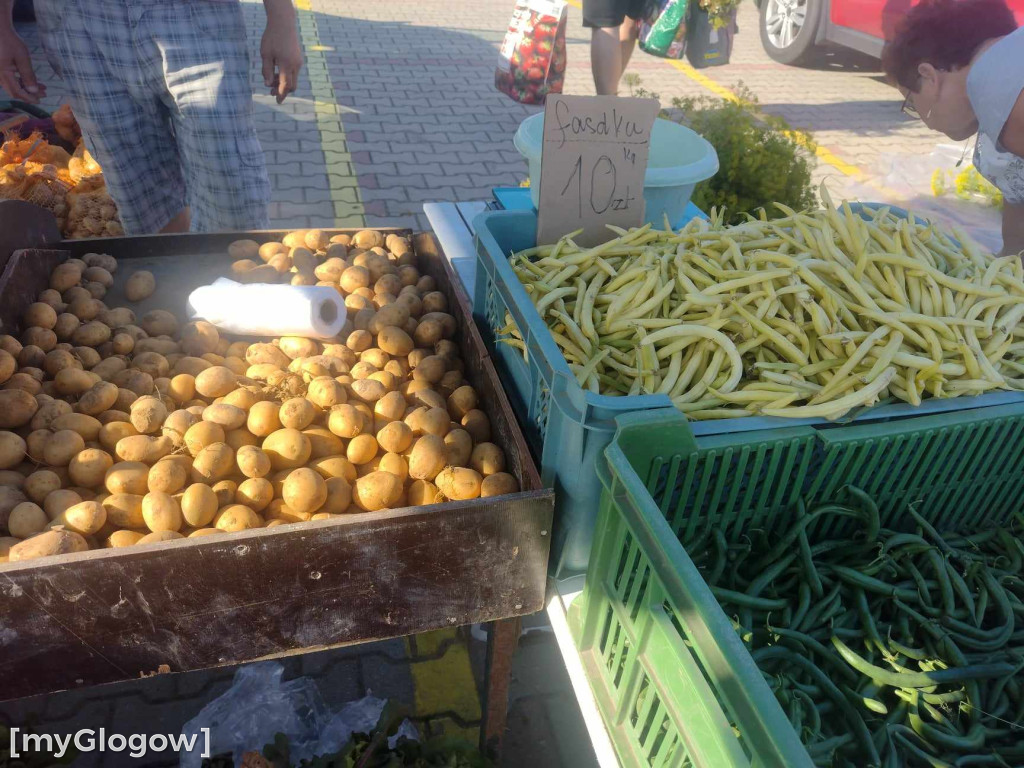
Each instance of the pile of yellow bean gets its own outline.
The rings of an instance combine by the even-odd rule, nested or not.
[[[679,232],[654,230],[650,225],[630,230],[615,229],[616,238],[593,248],[578,248],[569,234],[553,245],[537,247],[512,255],[511,264],[582,387],[604,395],[664,394],[692,419],[750,416],[839,418],[855,408],[895,398],[916,405],[929,396],[942,398],[1024,388],[1024,270],[1019,256],[996,257],[982,252],[959,232],[946,233],[938,226],[895,215],[884,207],[868,211],[866,220],[844,203],[836,207],[823,189],[824,208],[799,213],[779,205],[785,218],[753,220],[726,227],[719,216],[693,221]],[[508,314],[506,327],[496,330],[503,341],[527,353],[519,330]]]

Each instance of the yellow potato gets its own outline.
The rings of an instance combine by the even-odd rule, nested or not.
[[[406,405],[406,401],[401,392],[389,392],[380,399],[373,406],[374,414],[388,421],[398,421],[402,419],[405,413]]]
[[[377,455],[379,446],[375,437],[371,434],[360,434],[350,440],[346,450],[346,455],[350,462],[355,465],[361,465],[369,463]]]
[[[0,432],[0,469],[10,469],[18,465],[24,460],[27,448],[25,440],[20,436],[12,432],[6,431]]]
[[[115,453],[120,460],[126,462],[140,462],[146,464],[153,464],[171,453],[174,449],[174,444],[170,437],[158,437],[147,435],[126,436],[119,440],[115,447]]]
[[[399,477],[404,483],[408,478],[408,462],[406,458],[398,453],[389,452],[382,455],[377,466],[379,470],[386,471]]]
[[[196,391],[203,397],[212,398],[225,396],[235,389],[237,385],[237,375],[227,367],[216,365],[200,372],[195,378]]]
[[[257,343],[249,346],[246,351],[245,357],[246,361],[250,366],[260,364],[271,364],[283,370],[287,368],[290,362],[290,358],[278,347],[272,344],[266,343]]]
[[[175,315],[165,310],[153,310],[148,312],[141,318],[140,325],[143,330],[151,337],[164,335],[173,337],[177,334],[179,325],[178,321]]]
[[[189,480],[189,473],[190,464],[186,467],[181,461],[162,459],[155,463],[148,473],[147,486],[150,492],[161,492],[171,494],[177,493],[183,489]]]
[[[238,429],[247,423],[248,414],[244,409],[222,402],[210,405],[203,412],[202,420],[219,425],[226,431]]]
[[[470,461],[473,449],[472,439],[468,432],[463,429],[452,429],[443,438],[447,450],[448,462],[451,466],[465,467],[470,466]]]
[[[376,441],[385,451],[399,453],[406,451],[412,444],[414,437],[411,429],[403,421],[393,421],[388,423],[377,432]]]
[[[51,470],[38,470],[22,478],[22,491],[35,503],[42,504],[49,494],[61,488],[62,484],[62,477]]]
[[[359,400],[365,403],[374,403],[387,393],[386,387],[380,382],[376,380],[368,378],[354,380],[350,386],[352,394]]]
[[[186,538],[197,538],[215,534],[223,533],[219,529],[206,527],[208,528],[199,528],[189,531]]]
[[[277,403],[270,401],[261,401],[253,405],[248,412],[247,427],[250,432],[258,437],[266,437],[281,428],[281,424],[279,416],[280,407]]]
[[[108,548],[118,548],[131,546],[138,543],[146,534],[139,531],[120,529],[113,532],[104,540],[103,545]]]
[[[284,428],[274,432],[263,440],[262,448],[270,459],[272,468],[276,470],[297,468],[304,465],[309,460],[312,448],[309,439],[298,430],[289,428]]]
[[[39,408],[39,404],[33,396],[24,390],[20,389],[2,389],[0,393],[0,429],[10,429],[28,424]]]
[[[205,447],[217,443],[224,443],[225,435],[223,428],[210,422],[200,421],[188,428],[184,435],[184,444],[189,453],[195,458]]]
[[[247,506],[257,512],[263,511],[273,499],[274,491],[272,483],[265,478],[249,478],[238,485],[235,495],[236,502]]]
[[[222,531],[239,531],[263,526],[263,520],[254,510],[242,504],[231,504],[218,513],[214,522],[215,527]]]
[[[486,442],[490,440],[491,434],[490,423],[486,414],[482,410],[475,409],[468,412],[462,417],[461,423],[464,429],[470,434],[473,439],[474,443]]]
[[[196,483],[191,485],[185,490],[180,499],[180,507],[184,520],[188,525],[198,528],[205,527],[213,521],[219,507],[219,501],[216,494],[210,486],[204,483]]]
[[[102,502],[108,522],[118,527],[140,530],[146,527],[142,511],[143,494],[113,493],[104,498]]]
[[[318,513],[337,514],[343,513],[351,506],[351,497],[352,491],[350,483],[344,477],[331,477],[326,479],[327,496],[325,503],[319,508]]]
[[[356,506],[365,511],[375,511],[391,507],[401,498],[403,489],[402,482],[400,478],[386,471],[376,471],[356,480],[353,496]]]
[[[140,545],[177,540],[185,538],[182,534],[176,531],[163,530],[156,532],[152,532],[141,537],[135,544]]]
[[[105,525],[107,518],[106,508],[99,502],[90,499],[89,501],[83,501],[68,508],[55,522],[63,525],[66,529],[84,536],[90,536],[98,532]]]
[[[311,447],[310,459],[314,460],[323,457],[345,453],[345,442],[325,428],[321,427],[312,427],[301,431],[309,439]]]
[[[145,396],[137,399],[131,405],[131,422],[141,434],[154,434],[161,428],[168,414],[168,409],[160,398],[153,396]]]
[[[114,407],[118,400],[119,390],[115,384],[109,382],[101,381],[91,385],[78,399],[77,410],[86,415],[95,416]]]
[[[75,456],[85,449],[85,442],[80,434],[71,430],[66,429],[57,431],[51,435],[44,445],[41,458],[44,464],[56,467],[66,467]]]
[[[106,451],[96,448],[87,448],[77,454],[70,462],[68,466],[69,478],[75,485],[90,488],[99,487],[103,485],[106,473],[113,465],[113,459]]]
[[[444,499],[437,487],[432,482],[421,480],[415,480],[409,485],[408,494],[408,501],[410,505],[417,506],[427,505],[444,502]]]
[[[340,404],[344,404],[347,400],[347,392],[344,386],[329,376],[322,376],[314,379],[310,382],[306,397],[315,405],[326,410]]]
[[[219,332],[214,325],[202,320],[186,324],[181,333],[181,346],[186,355],[200,357],[204,354],[214,352],[218,349],[220,338]]]
[[[476,470],[460,467],[446,467],[436,477],[434,481],[438,489],[448,498],[452,500],[467,500],[479,497],[481,488],[482,477]]]
[[[315,470],[308,468],[299,468],[291,472],[284,482],[282,490],[282,498],[288,507],[300,513],[312,513],[319,509],[327,499],[327,486],[325,480]]]
[[[308,399],[296,397],[286,400],[281,406],[279,413],[279,419],[282,426],[289,429],[302,430],[309,426],[317,416],[317,409]]]
[[[503,472],[505,468],[505,457],[501,448],[493,443],[485,442],[476,445],[473,449],[470,461],[470,466],[484,477]]]
[[[483,479],[481,486],[480,497],[488,497],[502,495],[519,492],[519,483],[514,476],[505,472],[500,472],[488,476]]]
[[[151,272],[143,270],[135,272],[128,277],[124,286],[124,291],[126,299],[130,302],[139,302],[149,297],[155,292],[156,286],[155,278]]]
[[[378,333],[377,343],[382,350],[392,355],[399,356],[407,356],[414,348],[414,343],[412,339],[402,328],[394,326],[383,326]]]
[[[10,511],[7,523],[7,527],[11,536],[20,539],[25,539],[44,530],[50,523],[50,519],[40,506],[32,502],[21,502]]]
[[[138,432],[130,422],[126,421],[114,421],[102,425],[99,431],[97,438],[101,446],[109,453],[114,453],[117,442],[124,437],[138,434]]]
[[[264,399],[261,393],[254,387],[239,387],[223,398],[222,403],[243,409],[247,415],[252,407]]]
[[[149,466],[139,462],[120,462],[113,465],[107,472],[105,478],[105,486],[107,491],[112,494],[126,493],[143,495],[148,491],[148,478]]]
[[[89,549],[89,544],[83,536],[68,530],[50,530],[32,537],[11,547],[8,554],[9,560],[13,562],[27,560],[42,557],[82,552]]]
[[[363,432],[364,421],[359,411],[350,403],[334,407],[330,412],[328,419],[328,428],[334,434],[344,438],[353,438]]]
[[[447,450],[442,438],[432,434],[424,434],[416,440],[409,456],[409,475],[416,479],[433,481],[437,474],[447,465]]]
[[[235,466],[234,452],[225,442],[217,442],[209,445],[199,451],[193,462],[192,480],[196,482],[204,482],[215,483],[226,478],[233,473]]]
[[[266,476],[271,470],[271,462],[269,457],[261,448],[254,446],[245,446],[237,450],[236,459],[240,472],[248,478],[261,478]]]
[[[147,528],[152,532],[167,531],[178,531],[183,523],[183,517],[181,509],[177,500],[169,494],[164,492],[154,491],[145,495],[142,502],[142,514]]]
[[[339,455],[325,457],[311,461],[310,467],[327,479],[334,477],[339,477],[344,479],[350,484],[354,483],[357,476],[357,471],[355,467],[345,456]]]
[[[30,305],[23,315],[22,320],[24,326],[31,327],[40,327],[46,329],[53,329],[57,321],[57,313],[53,307],[48,304],[41,302],[37,302]]]

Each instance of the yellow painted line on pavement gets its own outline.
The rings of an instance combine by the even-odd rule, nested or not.
[[[415,635],[416,656],[430,656],[438,653],[447,645],[442,656],[436,658],[410,663],[410,669],[414,687],[414,717],[435,717],[444,713],[454,713],[467,723],[481,720],[481,706],[466,644],[457,637],[454,629],[444,629]],[[446,735],[455,735],[474,743],[478,737],[478,729],[462,727],[449,718],[437,718],[442,720]],[[408,638],[406,644],[408,657],[412,655]]]
[[[331,201],[334,207],[335,227],[361,227],[365,225],[365,212],[351,156],[346,141],[345,132],[324,53],[335,49],[321,43],[311,0],[296,0],[300,39],[305,50],[305,64],[312,88],[315,115],[324,157]]]
[[[689,79],[719,97],[731,101],[739,101],[738,96],[729,88],[722,85],[685,62],[673,59],[665,59],[664,61],[679,71]],[[817,144],[813,145],[815,155],[823,162],[844,174],[859,179],[866,179],[867,175],[859,167],[843,160],[826,148]],[[798,144],[809,150],[810,146],[801,134],[790,131],[787,135],[796,140]],[[566,0],[569,4],[578,9],[583,8],[579,0]]]

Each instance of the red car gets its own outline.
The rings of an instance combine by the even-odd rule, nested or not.
[[[757,0],[760,11],[760,35],[764,49],[772,59],[784,64],[801,64],[809,61],[817,48],[829,44],[856,50],[875,57],[880,57],[885,41],[892,33],[898,21],[917,0]],[[1007,0],[1020,26],[1024,24],[1024,0]]]

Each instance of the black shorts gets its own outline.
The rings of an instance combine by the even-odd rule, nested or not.
[[[583,0],[583,27],[600,28],[617,27],[621,25],[626,17],[633,19],[641,19],[648,0]]]

